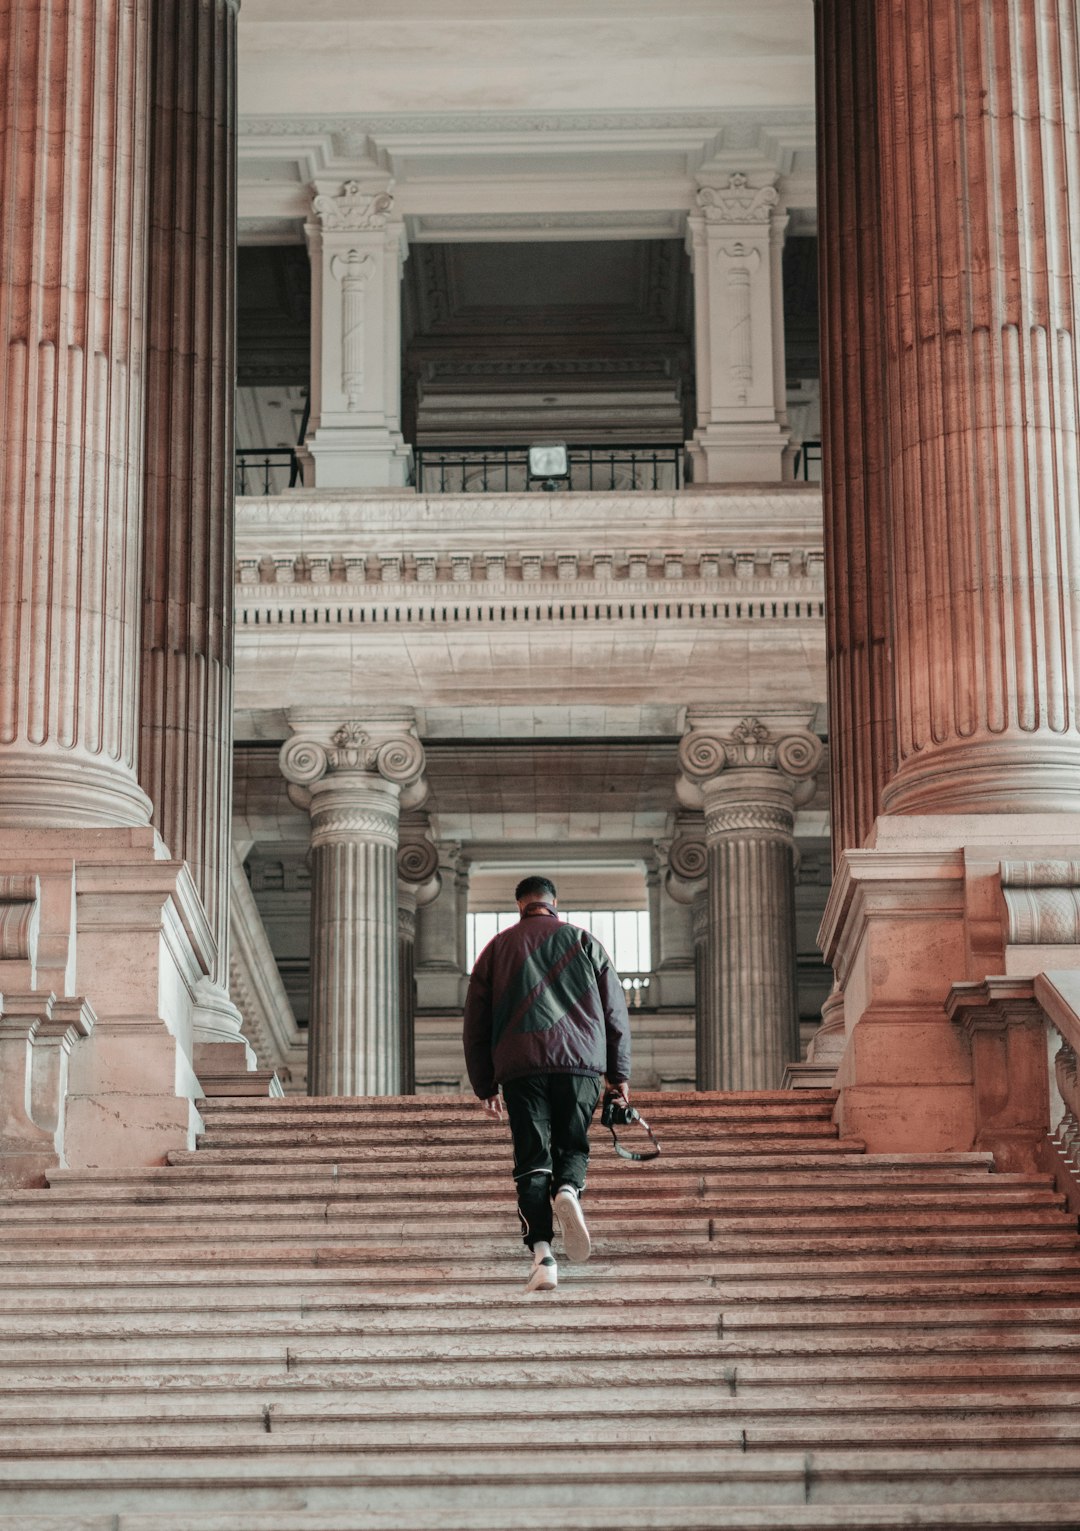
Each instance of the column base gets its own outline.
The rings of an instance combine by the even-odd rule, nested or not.
[[[0,830],[0,871],[36,875],[41,887],[36,989],[85,996],[97,1018],[90,1035],[72,1045],[62,1111],[64,1156],[70,1168],[109,1168],[163,1163],[169,1150],[192,1148],[201,1122],[194,1103],[201,1092],[192,1064],[196,994],[215,963],[214,942],[187,865],[169,860],[157,832],[149,827],[126,829]]]
[[[843,1135],[862,1138],[871,1152],[966,1151],[976,1147],[979,1129],[971,1045],[962,1028],[951,1020],[946,1008],[954,985],[1045,966],[1045,948],[1010,944],[1009,913],[1001,894],[1001,863],[1080,860],[1080,829],[1075,815],[883,816],[876,821],[869,848],[845,852],[825,913],[819,941],[844,995],[845,1042],[836,1082],[840,1092],[838,1117]],[[1061,968],[1077,947],[1059,946]]]
[[[784,456],[790,438],[775,421],[748,422],[712,423],[698,430],[687,446],[692,468],[691,477],[693,483],[781,482],[784,477]]]
[[[412,450],[400,436],[382,431],[368,431],[321,426],[306,444],[306,450],[314,464],[314,487],[321,489],[347,489],[377,487],[402,488],[410,484],[412,473]]]

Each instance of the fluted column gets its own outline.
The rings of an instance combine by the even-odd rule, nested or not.
[[[101,826],[146,825],[151,808],[135,774],[138,723],[140,502],[142,496],[149,30],[149,0],[12,0],[0,10],[0,213],[5,276],[0,286],[0,442],[4,479],[0,545],[0,826]]]
[[[401,806],[414,806],[423,798],[423,749],[411,727],[411,715],[383,713],[353,718],[337,727],[301,714],[289,714],[294,736],[282,748],[280,762],[294,801],[308,808],[311,818],[312,895],[311,1008],[309,1023],[309,1094],[333,1096],[397,1094],[403,1088],[398,963],[398,829]]]
[[[415,1039],[415,1021],[417,998],[415,957],[418,909],[429,905],[438,897],[442,883],[439,867],[439,849],[430,836],[426,815],[421,812],[405,815],[400,826],[397,858],[398,884],[397,892],[399,1004],[402,1068],[401,1093],[415,1093],[416,1075]]]
[[[691,716],[691,729],[680,744],[681,792],[684,801],[698,797],[704,811],[708,866],[709,956],[707,970],[709,1037],[704,1040],[703,1088],[734,1090],[778,1089],[785,1064],[799,1056],[794,889],[795,866],[794,815],[797,800],[811,783],[822,756],[821,742],[806,727],[769,726],[752,716],[726,727],[727,719]]]
[[[235,226],[236,28],[238,0],[159,0],[154,12],[148,315],[143,651],[139,777],[154,806],[153,820],[174,857],[188,863],[217,943],[216,971],[200,986],[200,1007],[195,1020],[196,1042],[240,1042],[240,1015],[228,998],[228,968],[232,738],[233,405],[235,382]]]
[[[894,704],[889,643],[888,586],[889,525],[886,468],[888,433],[884,392],[884,343],[881,296],[882,218],[877,169],[875,7],[864,0],[831,0],[818,5],[819,213],[823,231],[820,254],[823,457],[827,591],[826,613],[829,659],[829,732],[832,784],[831,832],[834,861],[844,849],[862,847],[880,809],[882,789],[895,764]]]

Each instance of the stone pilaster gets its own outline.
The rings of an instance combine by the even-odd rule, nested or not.
[[[779,1088],[785,1064],[799,1056],[794,893],[795,862],[794,817],[797,799],[809,788],[822,756],[821,741],[807,729],[783,720],[770,727],[758,718],[729,719],[691,714],[691,728],[680,744],[680,794],[684,801],[698,800],[704,812],[708,867],[709,947],[706,1005],[710,1034],[704,1045],[703,1088],[743,1090]]]
[[[311,817],[312,897],[311,999],[308,1090],[313,1095],[381,1095],[401,1092],[402,1070],[398,962],[398,829],[401,806],[416,806],[424,794],[424,754],[407,712],[357,716],[338,725],[298,713],[289,714],[294,736],[282,748],[280,762],[294,801],[308,808]]]
[[[711,959],[708,910],[708,852],[702,815],[694,810],[677,814],[675,835],[665,851],[664,883],[669,903],[681,907],[690,915],[695,1015],[695,1073],[698,1088],[708,1088],[704,1082],[710,1075],[709,1057],[713,1039],[713,1029],[708,1008],[711,991],[709,976]]]
[[[779,481],[783,476],[783,460],[788,441],[783,353],[782,249],[788,214],[779,207],[774,177],[732,173],[722,181],[701,185],[697,198],[698,210],[688,219],[688,245],[694,277],[697,426],[689,448],[695,482]]]
[[[351,181],[317,181],[306,231],[312,266],[312,343],[311,408],[306,451],[314,467],[314,483],[319,488],[404,485],[409,479],[410,453],[401,434],[401,277],[406,248],[403,222],[395,210],[392,185],[384,179],[377,186]]]
[[[457,842],[440,841],[437,846],[440,890],[438,898],[418,909],[417,922],[416,972],[419,1004],[424,1008],[441,1010],[454,1015],[463,1003],[466,977],[469,867]]]
[[[75,7],[60,0],[15,0],[0,12],[0,93],[6,130],[0,162],[5,268],[0,303],[0,428],[4,462],[0,571],[0,826],[105,827],[147,824],[151,807],[136,778],[140,601],[138,567],[142,486],[150,6],[147,0],[89,0]]]
[[[442,884],[439,868],[439,848],[431,838],[425,814],[415,813],[407,816],[401,823],[397,858],[398,878],[398,921],[399,995],[403,1093],[416,1093],[415,1021],[417,1001],[416,966],[417,910],[429,905],[438,898]]]
[[[195,1022],[195,1065],[220,1070],[233,1055],[240,1070],[256,1061],[241,1037],[241,1017],[228,995],[232,740],[233,404],[235,381],[235,180],[237,0],[212,0],[194,7],[179,0],[159,0],[153,26],[149,267],[143,638],[139,777],[154,806],[153,821],[174,856],[188,863],[218,947],[215,969],[200,986]],[[222,1043],[233,1052],[210,1055],[204,1049]]]

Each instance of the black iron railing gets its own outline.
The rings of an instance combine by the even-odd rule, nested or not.
[[[266,496],[279,493],[303,483],[302,465],[295,449],[290,447],[270,448],[238,448],[235,453],[235,486],[237,495]]]
[[[819,470],[817,477],[820,478],[820,470],[822,462],[822,442],[818,440],[808,440],[801,443],[796,453],[794,465],[794,477],[809,481],[811,465],[816,465]]]
[[[684,447],[668,444],[618,445],[571,445],[567,448],[569,477],[551,480],[529,474],[529,446],[418,447],[415,452],[416,490],[427,493],[518,492],[549,488],[594,491],[673,490],[682,487]]]

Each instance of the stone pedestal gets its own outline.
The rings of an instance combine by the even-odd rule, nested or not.
[[[850,719],[839,723],[843,856],[823,931],[844,992],[847,1045],[840,1072],[842,1125],[879,1150],[971,1145],[974,1128],[971,1039],[944,1016],[951,985],[1002,974],[1002,943],[991,941],[981,882],[1000,886],[1000,869],[976,875],[975,862],[1000,863],[1009,844],[1057,857],[1080,857],[1076,812],[1080,798],[1080,571],[1075,290],[1080,270],[1075,234],[1080,176],[1070,91],[1045,84],[1075,78],[1075,12],[1070,0],[1004,0],[951,7],[824,0],[818,7],[828,383],[835,428],[853,447],[826,465],[827,548],[833,608],[831,693],[852,698]],[[852,350],[853,332],[844,317],[857,304],[869,316],[861,342],[862,375],[841,392],[838,346]],[[859,573],[840,602],[846,567],[874,566],[869,584]],[[852,460],[863,467],[863,486],[851,507]],[[877,663],[874,636],[888,633],[889,660]],[[850,540],[859,520],[874,541]],[[885,445],[880,466],[868,441]]]
[[[410,478],[411,454],[401,434],[401,278],[406,249],[403,221],[395,213],[391,182],[374,185],[336,181],[318,181],[306,230],[312,266],[312,360],[309,429],[305,447],[318,489],[405,485]]]
[[[143,646],[139,776],[154,806],[153,819],[172,855],[188,864],[214,934],[215,969],[197,986],[194,1037],[196,1071],[214,1075],[253,1068],[256,1059],[241,1035],[241,1017],[228,995],[228,972],[232,742],[233,404],[235,377],[235,245],[236,25],[238,0],[213,0],[198,6],[161,0],[153,16],[151,175],[147,341]]]
[[[356,716],[339,725],[295,712],[289,714],[294,736],[283,746],[280,761],[293,800],[306,806],[311,814],[312,904],[311,985],[308,1088],[312,1095],[384,1095],[400,1093],[402,1085],[401,1028],[398,967],[398,823],[402,805],[415,806],[424,795],[422,746],[411,729],[411,714]]]
[[[722,181],[701,186],[697,200],[699,211],[688,219],[688,245],[694,277],[697,426],[689,447],[694,482],[781,481],[785,454],[788,442],[783,341],[782,249],[787,220],[771,178],[732,174]]]
[[[690,729],[680,745],[680,795],[685,802],[699,801],[704,811],[709,915],[706,1012],[709,1032],[702,1045],[701,1088],[743,1090],[780,1088],[785,1065],[799,1057],[794,890],[795,863],[794,818],[797,788],[809,786],[823,754],[820,739],[790,719],[774,719],[772,729],[755,716],[734,720],[691,712]]]

